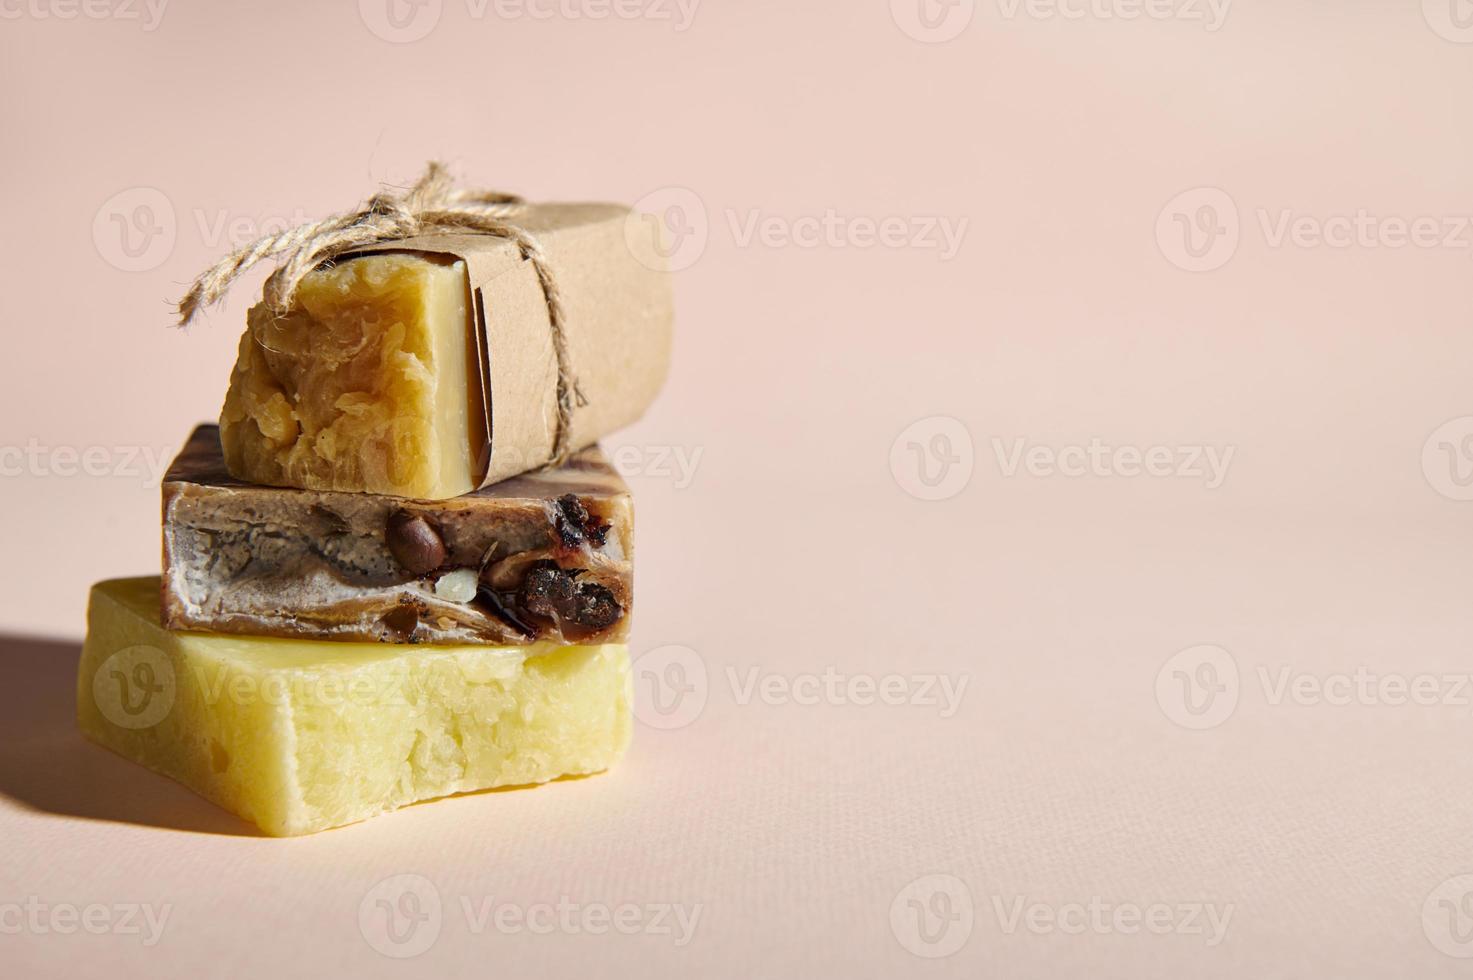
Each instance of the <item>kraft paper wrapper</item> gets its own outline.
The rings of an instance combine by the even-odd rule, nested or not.
[[[570,430],[570,449],[578,450],[637,420],[656,396],[668,372],[673,324],[671,285],[658,224],[618,204],[528,204],[512,218],[541,244],[564,303],[570,364],[577,386]],[[546,300],[535,271],[512,241],[485,235],[447,233],[367,246],[337,260],[377,252],[430,253],[464,260],[473,311],[472,344],[481,373],[482,413],[471,412],[472,444],[490,447],[482,487],[542,466],[551,460],[557,424],[557,365]],[[481,415],[485,428],[476,436]]]

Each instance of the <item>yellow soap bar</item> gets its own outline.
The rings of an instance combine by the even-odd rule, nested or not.
[[[278,316],[261,303],[250,311],[220,421],[226,464],[232,475],[246,482],[320,490],[359,491],[439,500],[467,493],[479,484],[479,447],[469,418],[481,410],[479,388],[471,389],[472,364],[468,284],[464,263],[425,255],[386,253],[359,257],[313,271],[301,283],[292,312]]]
[[[78,724],[90,739],[183,784],[276,837],[305,834],[359,821],[425,799],[495,787],[528,785],[606,770],[623,754],[631,734],[630,671],[625,645],[501,647],[393,645],[170,632],[159,627],[160,582],[152,577],[107,581],[93,587],[78,680]]]

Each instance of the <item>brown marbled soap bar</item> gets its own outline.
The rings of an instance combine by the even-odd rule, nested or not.
[[[164,570],[163,621],[168,629],[411,643],[529,644],[540,641],[588,644],[626,641],[632,598],[633,512],[629,490],[597,446],[581,451],[560,468],[532,472],[449,500],[426,501],[371,494],[264,487],[234,480],[225,469],[217,426],[201,425],[170,468],[163,485]]]

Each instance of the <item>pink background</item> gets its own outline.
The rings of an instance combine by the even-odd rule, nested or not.
[[[1470,695],[1448,677],[1473,671],[1473,503],[1473,285],[1468,109],[1473,53],[1464,0],[1237,0],[1216,25],[1205,2],[1151,7],[1180,16],[1124,19],[1134,0],[1049,3],[961,2],[930,32],[909,0],[703,0],[689,22],[591,17],[600,0],[568,0],[551,20],[457,0],[429,4],[397,39],[382,3],[171,0],[156,23],[145,5],[93,0],[86,15],[63,0],[0,4],[0,123],[6,135],[0,310],[11,348],[0,373],[0,525],[10,566],[0,652],[0,929],[8,903],[170,905],[164,936],[0,930],[0,971],[8,976],[783,976],[1463,976],[1473,915]],[[353,206],[382,182],[404,183],[434,156],[470,180],[539,198],[640,200],[696,234],[677,255],[678,349],[668,388],[643,423],[617,436],[640,509],[640,729],[627,763],[606,777],[435,803],[306,840],[270,841],[185,791],[83,742],[71,727],[71,679],[89,582],[157,569],[158,459],[218,409],[255,279],[201,326],[170,330],[169,304],[198,270],[259,227]],[[474,931],[460,902],[701,907],[693,936]],[[1064,457],[1098,439],[1103,446],[1234,449],[1224,480],[1134,474],[1128,456],[1085,476],[1006,466],[1016,442]],[[443,901],[438,938],[415,958],[382,956],[358,911],[378,881],[419,874]],[[1007,927],[1017,899],[1069,918],[1075,905],[1173,909],[1171,933]],[[832,667],[862,686],[806,705],[783,696]],[[1225,683],[1236,675],[1238,696],[1192,715],[1180,677]],[[1233,909],[1221,942],[1193,933],[1177,909],[1197,903]],[[1343,706],[1312,692],[1358,671],[1391,684]],[[651,697],[674,663],[696,693],[671,717]],[[931,501],[910,442],[953,466]],[[1223,233],[1199,260],[1188,252],[1177,214]],[[924,678],[966,687],[953,714],[925,701]],[[870,245],[866,224],[900,219],[905,246]],[[838,240],[807,248],[797,238],[832,210]],[[855,703],[896,674],[907,704]],[[1396,703],[1396,685],[1433,684],[1436,704]],[[926,231],[940,221],[966,230],[951,256]],[[1337,247],[1335,215],[1372,229]],[[1436,229],[1423,245],[1398,244],[1418,217]],[[916,918],[906,887],[927,907],[972,918]],[[743,704],[750,673],[778,679]],[[1309,687],[1276,699],[1282,677],[1307,677]],[[90,477],[69,456],[95,447]]]

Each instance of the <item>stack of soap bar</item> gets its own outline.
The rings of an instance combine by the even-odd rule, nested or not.
[[[534,472],[446,501],[417,501],[379,495],[266,487],[239,482],[226,471],[215,426],[200,426],[167,474],[164,483],[164,624],[170,628],[408,643],[606,643],[626,640],[632,597],[633,515],[628,489],[597,447],[582,451],[560,468]]]
[[[310,833],[439,796],[601,772],[621,756],[631,732],[628,648],[633,595],[633,514],[630,493],[595,441],[640,416],[657,392],[668,369],[672,312],[658,224],[617,205],[507,203],[504,234],[431,234],[364,245],[319,263],[274,305],[251,309],[218,425],[198,427],[163,481],[163,576],[101,583],[93,589],[78,684],[78,722],[89,738],[184,784],[276,836]],[[420,188],[440,189],[444,174],[432,166]]]
[[[160,628],[157,578],[101,582],[92,593],[78,685],[78,716],[87,737],[153,770],[164,773],[275,836],[299,835],[352,823],[420,800],[493,787],[526,785],[605,770],[621,756],[631,732],[628,650],[622,645],[390,647],[386,645],[179,633]]]

